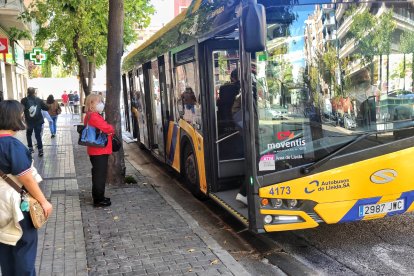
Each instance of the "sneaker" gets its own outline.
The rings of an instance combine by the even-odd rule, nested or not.
[[[241,195],[243,194],[238,193],[236,197],[236,200],[244,204],[244,205],[248,205],[247,198],[248,197]]]
[[[34,153],[34,149],[30,147],[29,150],[29,151],[32,155]]]
[[[51,138],[54,138],[55,136],[55,134],[53,134],[52,133]]]
[[[43,150],[44,149],[39,149],[38,156],[41,157],[44,155]]]
[[[99,202],[94,202],[94,207],[107,207],[111,206],[111,201],[104,200]]]

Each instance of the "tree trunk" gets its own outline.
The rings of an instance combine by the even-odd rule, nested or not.
[[[412,85],[411,83],[412,87],[411,89],[414,93],[414,51],[412,54],[412,63],[411,65],[412,69],[411,67],[412,73]]]
[[[107,94],[105,111],[107,121],[116,128],[116,134],[122,139],[121,130],[120,97],[121,87],[121,60],[123,53],[123,35],[124,29],[123,25],[124,17],[124,4],[123,0],[109,0],[108,38],[107,63],[106,69],[107,77]],[[124,184],[125,168],[123,146],[117,153],[113,153],[109,159],[108,168],[108,183],[115,185],[120,185]]]
[[[389,62],[389,58],[390,58],[389,54],[387,54],[387,66],[386,70],[387,84],[387,94],[388,96],[389,88],[389,64],[390,66]]]
[[[406,66],[406,55],[404,52],[403,59],[403,89],[405,92],[406,88],[405,78]]]
[[[79,35],[77,32],[73,40],[73,46],[75,50],[75,54],[78,62],[79,64],[79,79],[86,97],[90,94],[90,92],[86,79],[85,71],[87,71],[88,65],[88,63],[85,57],[86,56],[83,56],[79,46]]]
[[[380,54],[379,69],[379,75],[380,81],[379,86],[379,90],[382,91],[382,85],[383,87],[382,78],[382,62],[383,62],[382,58],[382,54]]]
[[[95,58],[91,58],[93,59],[88,63],[88,86],[89,92],[90,94],[93,90],[93,83],[95,68]]]

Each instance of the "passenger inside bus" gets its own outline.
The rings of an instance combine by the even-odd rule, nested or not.
[[[183,107],[184,113],[183,115],[183,119],[190,123],[194,121],[193,120],[195,116],[195,106],[197,102],[197,100],[194,92],[192,88],[190,87],[186,87],[184,91],[181,95],[181,100]]]
[[[239,93],[236,97],[232,109],[233,119],[235,124],[242,130],[243,128],[243,117],[241,108],[242,106],[242,100],[241,93]],[[239,190],[236,196],[236,200],[244,204],[244,205],[248,205],[247,196],[247,189],[245,181],[242,181],[242,183],[239,188]],[[261,100],[258,101],[258,98],[257,85],[256,71],[255,66],[252,66],[252,88],[253,98],[255,105],[257,104],[261,104],[260,102]],[[243,153],[243,158],[244,156],[244,151]]]
[[[355,88],[354,93],[351,94],[351,98],[355,100],[356,107],[355,109],[358,126],[368,126],[375,123],[376,119],[376,106],[378,103],[380,93],[379,89],[375,86],[371,84],[370,70],[363,68],[356,77],[356,81],[357,85]]]
[[[230,82],[222,85],[219,90],[219,97],[217,101],[217,105],[218,109],[217,115],[219,131],[219,135],[229,134],[233,131],[227,131],[229,130],[233,130],[234,127],[232,115],[232,110],[233,104],[237,95],[239,94],[240,90],[240,82],[238,78],[238,69],[236,68],[231,72],[230,77]]]
[[[181,96],[183,107],[186,110],[190,110],[194,115],[195,111],[196,97],[192,88],[190,87],[186,87],[184,92],[183,92]]]

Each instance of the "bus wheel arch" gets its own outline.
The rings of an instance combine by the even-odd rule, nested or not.
[[[181,162],[181,172],[187,187],[194,196],[199,199],[204,201],[208,197],[201,191],[200,186],[198,167],[197,159],[195,153],[194,148],[190,140],[187,136],[183,136],[181,146],[181,157],[182,155]]]

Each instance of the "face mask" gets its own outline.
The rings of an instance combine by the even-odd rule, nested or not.
[[[96,105],[96,110],[98,113],[102,113],[103,112],[105,107],[104,103],[101,102]]]

